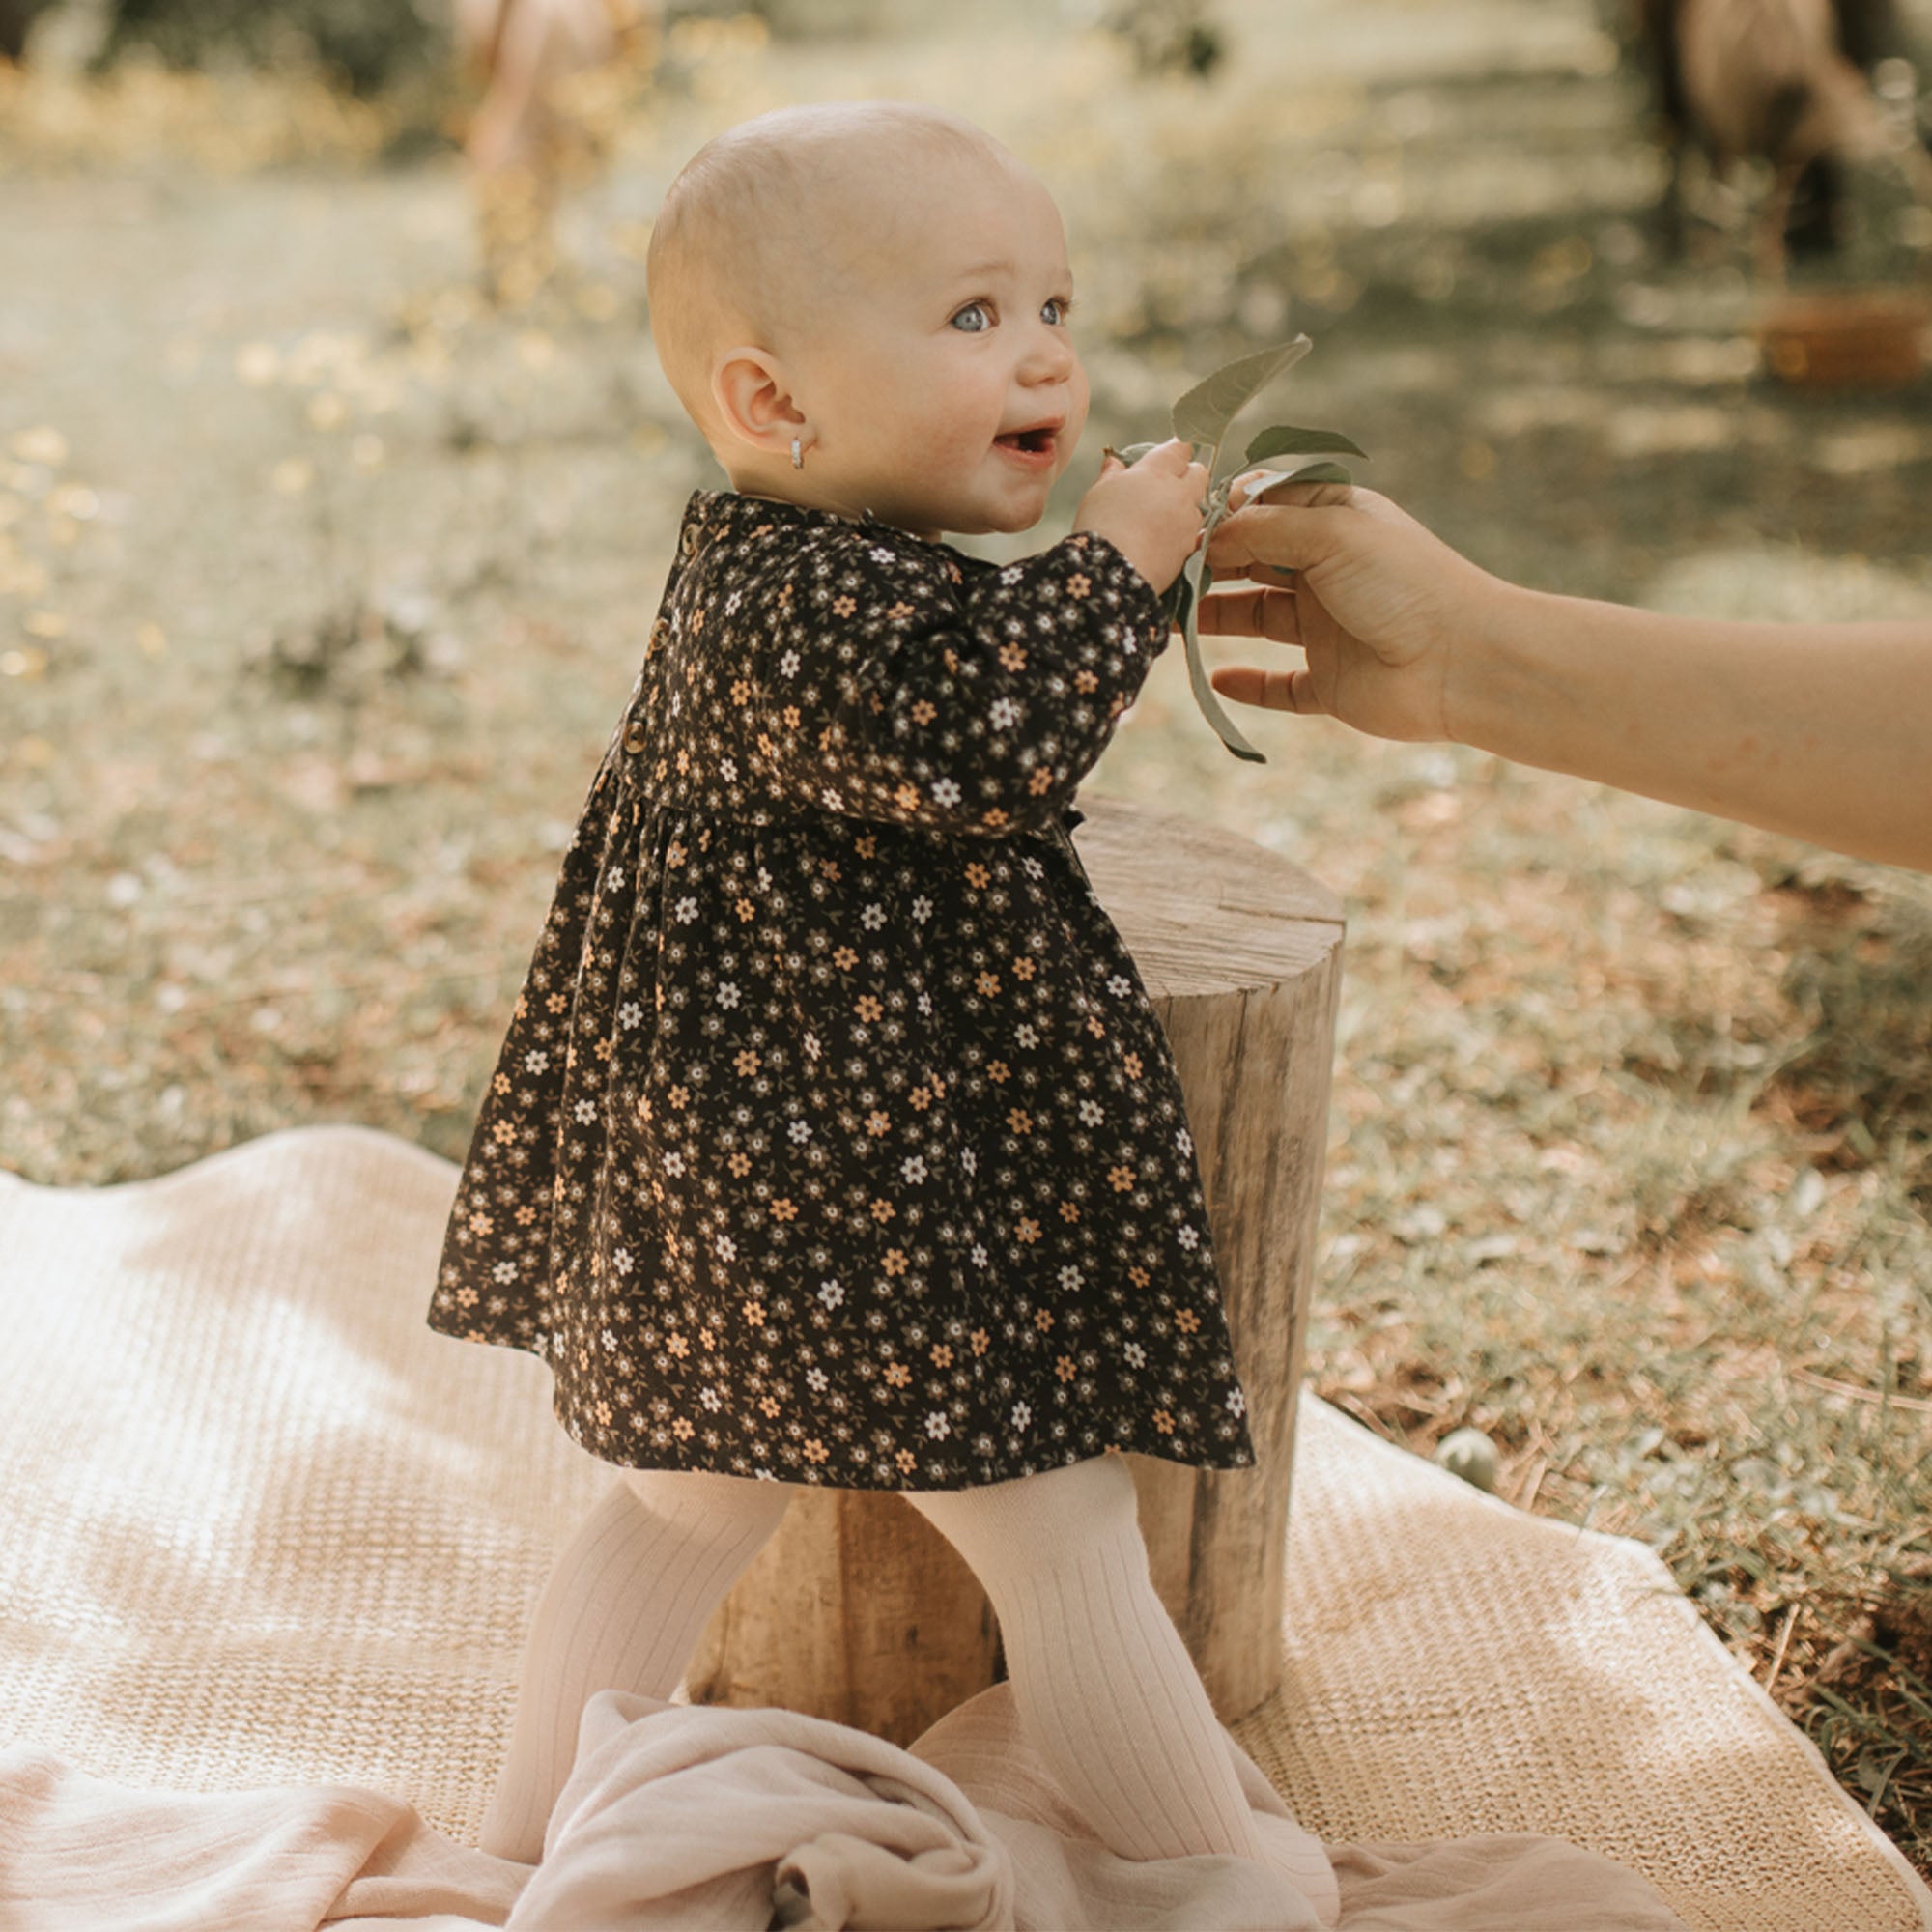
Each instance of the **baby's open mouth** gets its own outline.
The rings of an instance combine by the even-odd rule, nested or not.
[[[1001,446],[1031,455],[1046,455],[1053,451],[1058,427],[1051,425],[1040,425],[1036,427],[1000,435],[995,441]]]

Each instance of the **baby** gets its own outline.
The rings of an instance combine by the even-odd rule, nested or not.
[[[667,373],[733,485],[692,497],[633,698],[593,784],[461,1177],[430,1322],[448,1335],[530,1349],[551,1364],[561,1425],[622,1475],[561,1557],[539,1605],[485,1849],[535,1861],[587,1698],[606,1687],[668,1698],[706,1621],[804,1483],[899,1491],[962,1551],[993,1600],[1024,1729],[1100,1839],[1127,1858],[1258,1852],[1252,1817],[1203,1688],[1150,1582],[1123,1450],[1221,1469],[1253,1463],[1181,1098],[1162,1034],[1129,957],[1090,890],[1068,836],[1070,801],[1169,637],[1159,599],[1198,542],[1206,476],[1179,442],[1100,471],[1064,542],[1004,569],[946,547],[941,533],[1026,530],[1072,456],[1087,412],[1062,222],[1040,183],[980,130],[926,108],[880,104],[783,110],[733,129],[698,154],[668,192],[649,252],[652,330]]]

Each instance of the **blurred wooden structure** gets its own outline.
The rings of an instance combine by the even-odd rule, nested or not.
[[[1172,1044],[1197,1146],[1228,1314],[1261,1463],[1256,1470],[1215,1474],[1131,1457],[1154,1581],[1183,1634],[1222,1719],[1232,1721],[1263,1703],[1278,1686],[1286,1526],[1327,1112],[1344,920],[1336,898],[1298,867],[1233,835],[1114,801],[1094,800],[1075,842],[1096,892],[1132,952]],[[997,1676],[997,1636],[991,1610],[969,1570],[925,1520],[892,1494],[807,1491],[717,1615],[700,1645],[687,1683],[696,1700],[781,1705],[854,1725],[903,1744]]]
[[[1770,372],[1788,384],[1824,389],[1893,390],[1910,386],[1923,379],[1927,364],[1928,336],[1932,336],[1932,300],[1908,289],[1816,290],[1784,298],[1769,308],[1756,332]]]

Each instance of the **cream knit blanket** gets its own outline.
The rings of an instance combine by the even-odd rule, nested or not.
[[[554,1427],[541,1364],[431,1336],[421,1314],[455,1170],[406,1144],[357,1128],[275,1134],[156,1181],[107,1190],[41,1190],[0,1175],[0,1311],[6,1333],[0,1529],[0,1921],[27,1926],[162,1925],[161,1918],[24,1907],[72,1863],[73,1831],[171,1847],[237,1873],[267,1845],[334,1843],[316,1817],[352,1822],[315,1889],[366,1918],[499,1925],[526,1877],[469,1851],[503,1733],[524,1623],[556,1544],[600,1489],[600,1473]],[[1687,1925],[1715,1932],[1932,1932],[1932,1897],[1638,1547],[1523,1517],[1392,1449],[1311,1399],[1301,1414],[1285,1634],[1287,1690],[1237,1734],[1303,1825],[1327,1841],[1448,1841],[1517,1833],[1566,1838],[1645,1875]],[[1520,1840],[1339,1853],[1344,1925],[1589,1928],[1666,1924],[1607,1867]],[[939,1739],[939,1763],[1030,1881],[1026,1777],[997,1695]],[[270,1784],[305,1787],[307,1810],[260,1796],[188,1805],[123,1786],[226,1794]],[[286,1894],[285,1925],[321,1923],[338,1905],[313,1913]],[[183,1925],[248,1924],[197,1907]],[[412,1896],[386,1871],[429,1874]],[[1490,1889],[1474,1915],[1441,1910]]]

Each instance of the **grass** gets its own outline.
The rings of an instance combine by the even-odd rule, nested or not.
[[[449,160],[371,173],[383,133],[362,113],[235,111],[220,153],[194,87],[68,93],[7,120],[13,225],[0,243],[23,381],[0,388],[0,1163],[51,1183],[150,1175],[274,1127],[353,1119],[457,1156],[548,896],[552,862],[630,679],[682,495],[709,473],[647,362],[637,251],[668,170],[713,126],[783,92],[848,92],[854,53],[712,27],[564,214],[568,274],[508,312],[474,296],[468,213]],[[1528,1510],[1643,1539],[1921,1871],[1932,1868],[1932,929],[1921,882],[1459,750],[1366,744],[1320,723],[1262,722],[1265,772],[1222,754],[1164,662],[1094,783],[1222,823],[1301,862],[1343,895],[1350,923],[1311,1377],[1322,1396],[1420,1454],[1466,1424],[1499,1443],[1502,1494]],[[1288,327],[1318,336],[1282,412],[1341,425],[1374,451],[1376,480],[1492,567],[1557,587],[1710,608],[1932,612],[1919,549],[1932,462],[1932,403],[1784,394],[1756,376],[1742,281],[1657,268],[1640,235],[1654,166],[1584,9],[1537,11],[1542,87],[1524,90],[1521,49],[1392,73],[1317,40],[1269,50],[1248,12],[1249,45],[1218,89],[1130,81],[1116,52],[1077,36],[1015,62],[1004,14],[974,47],[913,36],[865,50],[867,82],[992,111],[1063,193],[1075,242],[1095,405],[1090,446],[1147,434],[1184,378]]]

